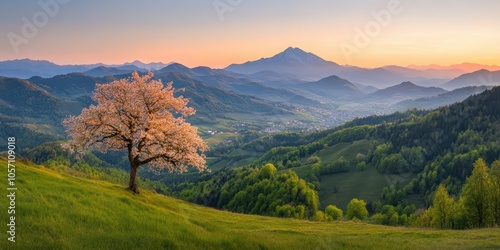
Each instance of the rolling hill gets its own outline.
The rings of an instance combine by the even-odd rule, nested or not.
[[[383,89],[377,91],[367,96],[366,99],[371,100],[376,100],[386,102],[392,102],[392,103],[408,99],[412,99],[433,96],[447,92],[446,90],[440,88],[434,87],[422,87],[414,84],[410,82],[403,82],[403,83]]]
[[[178,72],[169,72],[168,70],[156,72],[156,77],[166,83],[173,81],[175,88],[186,88],[182,95],[190,99],[190,104],[197,110],[200,115],[208,117],[221,116],[225,113],[235,112],[248,113],[256,112],[267,113],[286,113],[288,112],[274,106],[270,103],[263,100],[252,97],[241,95],[219,88],[207,85],[200,81]],[[90,97],[95,87],[95,83],[107,83],[120,78],[128,77],[128,74],[103,77],[94,77],[79,73],[73,73],[65,75],[60,75],[50,78],[33,77],[28,80],[34,83],[48,93],[67,99],[89,105],[90,103]],[[173,64],[167,67],[178,68],[180,64]],[[79,114],[79,110],[74,114]]]
[[[0,77],[0,113],[11,116],[24,117],[41,117],[43,116],[56,117],[61,115],[60,108],[62,101],[50,93],[29,81],[16,78],[12,78]]]
[[[6,232],[0,241],[3,249],[209,249],[351,249],[355,248],[400,249],[403,241],[405,247],[411,249],[433,249],[448,248],[459,249],[482,248],[500,248],[499,229],[453,231],[390,227],[348,222],[313,222],[309,221],[237,214],[199,206],[144,190],[140,195],[134,195],[119,184],[76,177],[35,165],[18,162],[16,211],[16,243],[8,242]],[[0,178],[7,179],[6,160],[0,160]],[[0,221],[8,222],[7,213],[0,213]]]
[[[90,76],[80,73],[72,73],[64,75],[59,75],[49,78],[33,77],[28,80],[39,86],[52,94],[66,97],[71,98],[75,98],[81,96],[90,96],[94,89],[96,83],[104,83],[115,79],[111,78],[98,78]]]
[[[314,82],[311,82],[294,85],[294,88],[298,88],[304,91],[307,91],[320,96],[330,99],[339,100],[339,99],[343,100],[350,99],[354,97],[358,97],[363,95],[363,92],[358,89],[355,85],[347,80],[341,78],[337,76],[333,75]]]

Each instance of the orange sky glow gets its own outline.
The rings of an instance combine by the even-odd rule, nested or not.
[[[500,20],[498,16],[500,1],[411,1],[407,0],[369,1],[344,1],[335,3],[325,0],[309,3],[302,1],[274,1],[270,3],[262,0],[242,1],[237,5],[232,6],[225,0],[226,9],[218,9],[209,1],[202,3],[171,1],[153,1],[144,7],[136,1],[112,1],[104,3],[92,0],[83,2],[73,1],[58,5],[58,10],[48,14],[38,3],[21,3],[13,1],[0,4],[10,12],[0,15],[1,24],[0,61],[26,58],[51,61],[60,64],[88,64],[100,62],[110,64],[115,64],[139,60],[143,62],[178,62],[190,67],[203,65],[221,69],[232,63],[241,63],[274,55],[291,46],[300,48],[336,63],[372,68],[387,65],[425,65],[432,64],[447,65],[468,62],[500,66]],[[24,19],[32,23],[38,32],[32,36],[23,36]],[[45,12],[48,20],[34,19],[38,12]],[[16,35],[24,41],[14,39]]]

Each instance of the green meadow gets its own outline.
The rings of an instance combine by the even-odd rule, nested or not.
[[[420,229],[372,225],[361,222],[314,222],[302,220],[276,218],[232,213],[199,206],[144,190],[140,194],[136,195],[126,190],[123,185],[77,177],[31,164],[17,162],[16,167],[16,243],[7,241],[7,198],[4,194],[0,200],[0,223],[4,225],[1,235],[0,249],[361,249],[500,249],[500,229],[489,229],[458,231]],[[0,160],[0,176],[3,192],[6,193],[7,165],[6,160]]]

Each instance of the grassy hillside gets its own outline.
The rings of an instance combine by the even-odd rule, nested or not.
[[[212,209],[195,205],[144,190],[139,196],[125,190],[123,186],[107,182],[79,178],[55,172],[42,167],[18,163],[16,184],[18,189],[16,202],[17,234],[15,243],[8,242],[6,232],[2,233],[0,249],[196,249],[337,249],[342,248],[351,249],[366,248],[385,249],[390,248],[427,249],[450,248],[456,249],[479,248],[496,249],[500,247],[499,229],[493,229],[462,231],[442,231],[387,227],[348,222],[323,223],[236,214]],[[7,180],[6,160],[0,160],[0,179]],[[0,222],[7,223],[7,215],[5,209],[0,215]],[[6,199],[4,195],[1,201],[2,207],[6,207]]]
[[[348,172],[322,175],[320,181],[321,188],[319,192],[322,209],[328,205],[333,204],[344,210],[351,199],[356,198],[368,201],[374,201],[379,200],[382,189],[390,185],[384,174],[377,172],[374,166],[370,166],[364,171],[357,171],[354,167],[356,164],[356,156],[358,153],[367,154],[369,150],[373,151],[374,145],[374,140],[367,140],[365,139],[352,142],[341,142],[318,151],[315,155],[319,157],[323,163],[329,163],[337,160],[342,157],[349,161],[352,169]],[[306,178],[310,171],[311,164],[290,169],[295,171],[299,177]],[[414,177],[407,178],[408,183]],[[280,171],[285,173],[288,169]]]
[[[363,171],[354,171],[325,175],[321,177],[321,190],[319,191],[319,195],[322,207],[332,204],[336,205],[345,211],[350,200],[354,198],[358,198],[368,202],[380,200],[382,189],[392,184],[388,181],[396,178],[403,180],[402,184],[406,184],[416,176],[409,174],[403,178],[397,178],[397,175],[381,174],[373,166],[369,166]]]

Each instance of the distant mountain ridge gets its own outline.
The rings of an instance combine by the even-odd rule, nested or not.
[[[446,83],[440,86],[446,89],[451,89],[449,90],[460,88],[471,86],[482,86],[480,85],[489,86],[493,86],[500,85],[500,70],[496,71],[490,71],[482,69],[477,71],[461,75],[458,77],[453,79]]]
[[[34,76],[49,78],[58,75],[73,73],[82,73],[96,68],[103,67],[109,68],[112,72],[112,68],[116,68],[119,70],[126,70],[131,71],[131,69],[140,71],[155,70],[163,68],[170,64],[158,63],[148,63],[150,64],[143,63],[137,60],[129,63],[110,65],[100,63],[76,65],[59,65],[46,60],[33,60],[25,58],[27,59],[24,59],[9,60],[0,62],[0,76],[21,78],[22,79],[27,79]],[[95,73],[97,75],[102,76],[102,74]],[[97,72],[99,68],[94,71]]]
[[[408,80],[420,86],[434,86],[444,83],[461,75],[482,69],[493,71],[500,71],[500,66],[469,63],[456,64],[448,66],[432,65],[422,66],[410,65],[406,67],[391,65],[374,68],[367,68],[345,65],[340,65],[335,62],[326,60],[314,54],[295,47],[289,47],[283,51],[273,56],[243,63],[232,64],[222,70],[248,75],[252,78],[267,82],[274,86],[283,86],[283,84],[293,84],[305,81],[315,81],[333,75],[346,79],[353,83],[373,86],[379,88],[383,88],[395,85]],[[176,63],[164,63],[160,62],[144,63],[138,60],[121,64],[106,64],[100,63],[76,65],[60,65],[47,61],[41,60],[21,59],[0,62],[0,76],[15,77],[25,79],[35,76],[47,78],[62,74],[85,72],[90,75],[100,77],[110,74],[122,74],[129,73],[133,70],[142,71],[165,71],[169,65],[181,65]],[[205,67],[196,67],[191,69],[200,71],[209,70],[218,70]],[[206,72],[201,74],[207,76]]]
[[[456,89],[452,91],[443,93],[435,96],[420,98],[419,99],[407,100],[399,102],[394,105],[394,108],[399,111],[405,111],[410,108],[425,109],[434,109],[443,106],[462,101],[466,99],[472,95],[478,94],[494,87],[482,86],[474,86],[470,87],[467,87]]]
[[[50,77],[61,74],[64,74],[74,72],[81,72],[91,69],[87,66],[79,65],[58,65],[54,63],[44,60],[18,59],[20,60],[12,60],[0,62],[0,75],[8,77],[15,77],[25,79],[29,78],[33,76]]]
[[[118,68],[102,66],[97,67],[87,71],[83,72],[83,74],[95,77],[102,77],[110,75],[130,74],[134,71],[143,71],[145,70],[132,65],[125,65],[127,66],[122,66]]]
[[[500,66],[494,65],[487,65],[474,63],[470,63],[466,62],[466,63],[447,65],[449,66],[438,65],[434,64],[426,65],[408,65],[407,67],[412,69],[423,70],[459,70],[463,73],[469,73],[483,69],[485,69],[491,71],[496,71],[500,70]]]
[[[423,82],[433,78],[443,79],[447,80],[460,75],[461,72],[451,71],[446,71],[442,72],[438,70],[432,71],[424,71],[396,66],[386,66],[371,69],[353,66],[340,65],[334,62],[326,60],[312,53],[303,51],[299,48],[290,47],[285,50],[271,57],[243,63],[239,64],[232,64],[223,69],[234,72],[245,74],[256,74],[260,72],[275,72],[279,74],[286,74],[301,80],[310,81],[315,81],[333,75],[346,79],[354,83],[360,83],[366,85],[371,85],[380,88],[388,87],[406,81]]]

